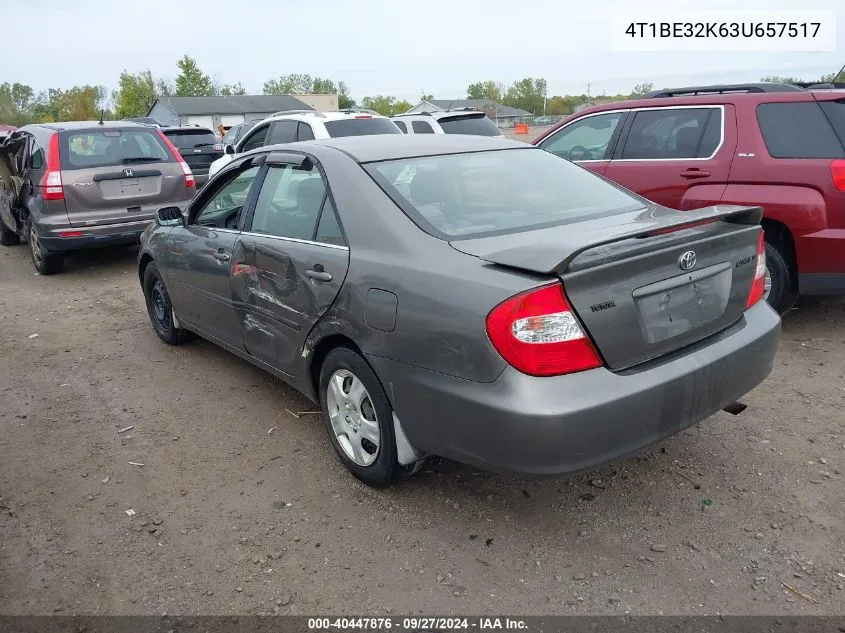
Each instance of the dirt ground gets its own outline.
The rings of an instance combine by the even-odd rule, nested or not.
[[[432,460],[418,476],[386,492],[367,489],[347,474],[335,457],[318,415],[291,416],[313,408],[284,384],[208,343],[196,342],[175,349],[160,342],[149,325],[135,271],[136,249],[118,249],[69,257],[66,273],[48,278],[35,275],[24,246],[0,250],[0,614],[410,614],[414,613],[465,614],[843,614],[845,607],[845,300],[804,300],[787,318],[774,374],[746,399],[749,409],[737,417],[723,413],[635,457],[572,480],[530,482],[489,474],[443,460]]]

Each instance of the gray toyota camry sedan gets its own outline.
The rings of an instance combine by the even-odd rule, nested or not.
[[[321,405],[330,440],[345,467],[364,482],[379,487],[415,470],[427,455],[439,455],[487,469],[532,476],[571,474],[632,453],[725,409],[735,413],[744,408],[738,400],[770,374],[778,342],[781,321],[764,300],[765,260],[760,207],[713,206],[683,213],[658,206],[563,159],[526,144],[482,137],[451,135],[401,136],[330,139],[264,147],[239,157],[211,180],[186,209],[164,208],[142,237],[139,274],[153,328],[166,343],[179,344],[198,334],[279,377]]]

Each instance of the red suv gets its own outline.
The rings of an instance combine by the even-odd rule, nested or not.
[[[762,205],[767,257],[766,298],[781,313],[793,306],[799,294],[845,294],[845,91],[837,88],[807,89],[793,84],[760,84],[695,87],[654,92],[643,99],[597,105],[572,115],[533,141],[536,146],[577,163],[659,204],[682,210],[717,204]]]

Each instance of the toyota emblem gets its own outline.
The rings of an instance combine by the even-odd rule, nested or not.
[[[691,270],[696,264],[697,257],[695,251],[689,250],[680,255],[678,262],[679,266],[682,270]]]
[[[124,177],[129,178],[133,176],[133,170],[130,168],[125,168],[124,170],[123,168],[123,173]]]

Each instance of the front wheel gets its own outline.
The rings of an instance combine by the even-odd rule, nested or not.
[[[361,481],[373,487],[386,487],[402,476],[413,473],[414,465],[404,466],[398,463],[392,407],[378,378],[363,358],[351,349],[340,347],[329,352],[322,365],[320,376],[320,396],[324,419],[331,441],[340,459],[351,473]]]

